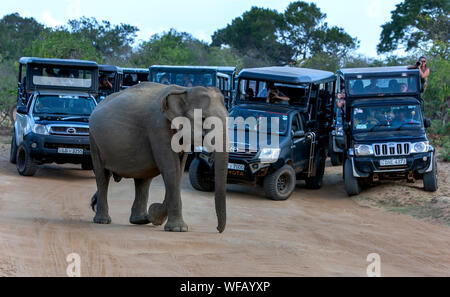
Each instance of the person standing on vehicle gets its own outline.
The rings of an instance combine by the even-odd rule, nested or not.
[[[421,56],[416,64],[417,65],[408,66],[408,69],[419,69],[421,80],[422,88],[421,92],[423,92],[425,89],[427,85],[427,81],[430,74],[430,70],[427,65],[427,61],[426,57],[422,56]]]

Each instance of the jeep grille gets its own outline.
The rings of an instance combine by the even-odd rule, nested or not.
[[[374,144],[373,147],[375,155],[376,156],[396,156],[409,155],[410,153],[410,143],[387,143],[385,144]]]

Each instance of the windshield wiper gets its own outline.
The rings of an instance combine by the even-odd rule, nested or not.
[[[404,123],[396,129],[398,131],[402,129],[403,127],[411,125],[420,125],[417,123]]]
[[[381,124],[377,124],[370,129],[369,132],[372,132],[376,129],[374,128],[383,127],[390,127],[390,126],[385,124],[385,123]]]

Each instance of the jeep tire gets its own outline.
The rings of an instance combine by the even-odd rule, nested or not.
[[[11,142],[10,153],[10,160],[9,158],[10,163],[15,164],[16,164],[17,153],[18,147],[17,149],[16,138],[15,131],[13,131],[13,134]]]
[[[330,136],[329,153],[332,166],[338,166],[342,165],[342,153],[338,153],[334,152],[333,148],[334,148],[333,142],[333,138],[331,137]]]
[[[18,173],[23,176],[34,176],[38,168],[36,161],[30,156],[30,152],[26,146],[22,144],[18,147],[17,152],[17,163],[16,165]]]
[[[430,172],[424,174],[423,177],[424,190],[428,192],[435,192],[438,190],[439,186],[438,168],[437,165],[436,158],[432,159],[433,165],[433,170]]]
[[[321,188],[323,184],[323,177],[325,172],[326,162],[326,155],[324,151],[325,150],[319,150],[316,154],[314,160],[315,175],[314,177],[310,177],[305,179],[306,187],[308,189],[316,190]]]
[[[283,201],[288,199],[292,194],[295,188],[296,184],[296,174],[293,168],[289,165],[285,165],[285,166],[266,176],[264,180],[263,187],[267,198],[277,201]]]
[[[348,195],[351,196],[359,195],[361,192],[361,186],[358,179],[357,178],[353,176],[352,161],[351,163],[350,159],[346,159],[346,160],[344,164],[344,178],[345,188]]]
[[[212,192],[215,188],[213,175],[209,174],[208,171],[198,158],[195,158],[190,165],[189,170],[189,176],[190,182],[193,188],[199,191],[206,192]]]

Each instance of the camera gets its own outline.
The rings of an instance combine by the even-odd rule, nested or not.
[[[417,67],[419,67],[423,64],[422,63],[421,61],[417,61],[416,64]]]

